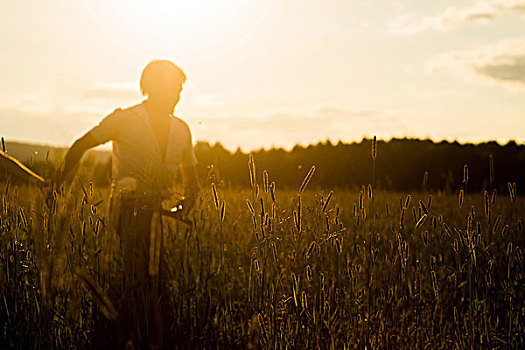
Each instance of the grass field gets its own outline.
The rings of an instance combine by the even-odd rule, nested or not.
[[[310,183],[298,181],[297,190],[281,190],[265,172],[252,177],[253,188],[247,189],[224,188],[221,184],[203,184],[201,197],[191,215],[192,227],[165,217],[162,266],[168,271],[169,283],[163,292],[168,296],[172,316],[164,325],[171,337],[165,343],[178,348],[320,348],[325,349],[422,348],[525,348],[525,316],[523,202],[512,185],[498,192],[470,193],[458,188],[456,193],[395,193],[365,185],[357,191],[315,188],[315,172]],[[0,220],[0,342],[8,348],[88,348],[100,343],[100,325],[111,328],[112,320],[119,309],[119,296],[113,289],[123,274],[118,237],[108,228],[106,214],[107,188],[96,188],[77,179],[62,192],[46,198],[46,192],[34,187],[0,184],[2,198]]]

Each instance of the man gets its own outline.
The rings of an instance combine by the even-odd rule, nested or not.
[[[167,60],[156,60],[149,63],[143,71],[140,82],[142,94],[147,97],[141,104],[125,109],[118,109],[106,117],[96,126],[74,143],[66,154],[63,170],[58,176],[58,183],[77,165],[86,150],[109,141],[113,141],[112,154],[112,194],[110,216],[118,219],[114,223],[121,240],[123,263],[125,271],[123,292],[126,296],[119,312],[119,328],[124,330],[124,336],[140,347],[147,346],[162,346],[162,321],[158,289],[165,287],[159,282],[158,271],[152,271],[150,266],[150,250],[153,240],[150,241],[152,218],[159,221],[157,213],[162,210],[160,202],[170,196],[174,178],[179,167],[182,175],[185,195],[177,205],[178,210],[174,216],[182,218],[185,213],[193,207],[199,189],[194,166],[196,162],[190,130],[184,122],[172,115],[178,102],[186,76],[178,66]]]

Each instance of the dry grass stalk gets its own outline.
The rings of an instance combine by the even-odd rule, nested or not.
[[[302,291],[301,296],[301,306],[303,309],[307,309],[308,307],[307,296],[305,292],[306,291]]]
[[[373,159],[375,159],[377,155],[377,143],[376,136],[373,137],[372,146],[372,150],[371,155]]]
[[[259,198],[259,200],[261,208],[261,219],[263,219],[265,214],[265,209],[264,202],[263,198]]]
[[[225,217],[225,201],[222,201],[220,212],[220,216],[221,222],[223,222]]]
[[[312,279],[312,274],[310,265],[307,265],[306,270],[307,281],[310,282]]]
[[[255,210],[252,204],[249,199],[246,199],[247,205],[250,212],[253,217],[255,214]]]
[[[217,191],[215,183],[213,183],[211,184],[213,197],[216,210],[219,210],[219,200]]]
[[[298,296],[298,280],[296,274],[292,272],[291,276],[292,278],[292,285],[294,302],[296,307],[300,306],[299,305]]]
[[[86,288],[92,295],[93,299],[103,314],[108,320],[113,321],[117,320],[118,314],[109,297],[105,294],[100,286],[94,278],[88,272],[81,268],[77,268],[76,275]]]
[[[506,224],[503,229],[502,232],[502,236],[506,236],[507,232],[508,232],[509,226],[510,225]],[[512,243],[511,241],[510,243]]]
[[[449,227],[446,223],[443,223],[443,227],[445,231],[449,236],[450,237],[452,237],[453,236],[451,231]]]
[[[499,215],[496,220],[493,227],[493,231],[491,232],[495,233],[497,232],[499,225],[500,222],[502,217],[503,216]]]
[[[400,219],[399,223],[400,227],[403,227],[404,226],[404,222],[405,210],[407,209],[403,208],[402,207],[400,215]]]
[[[497,196],[497,191],[495,188],[492,192],[491,199],[491,204],[494,206],[496,204]]]
[[[252,188],[256,185],[256,169],[253,155],[251,153],[249,156],[248,165],[249,167],[250,181]]]
[[[511,202],[515,204],[517,199],[516,196],[516,183],[514,183],[508,182],[507,185]]]
[[[151,276],[157,276],[159,271],[160,261],[160,255],[162,240],[162,226],[161,217],[158,212],[155,212],[152,217],[151,221],[150,232],[150,239],[149,260],[148,271]]]
[[[422,211],[427,215],[429,215],[429,213],[424,203],[422,203],[424,202],[420,200],[419,203],[419,205]]]
[[[490,209],[490,205],[489,196],[487,191],[484,191],[484,212],[486,217],[489,217]]]
[[[329,203],[333,196],[333,191],[331,191],[328,196],[324,202],[322,209],[322,210],[324,213]]]
[[[415,226],[417,230],[418,229],[424,224],[424,223],[427,218],[427,214],[423,214],[423,215],[418,221]]]
[[[269,178],[268,173],[265,169],[263,172],[263,188],[265,193],[267,194],[269,189]]]
[[[335,241],[336,245],[336,248],[338,252],[338,254],[341,254],[342,252],[342,240],[341,238],[337,238]]]
[[[297,216],[297,220],[296,224],[298,232],[301,232],[302,224],[302,202],[301,197],[302,196],[298,195],[298,201]]]
[[[299,191],[301,193],[303,192],[310,181],[315,171],[316,167],[314,166],[312,166],[308,172],[301,185]]]
[[[272,250],[272,254],[274,261],[275,262],[277,263],[278,258],[277,251],[275,243],[272,242],[271,245]]]
[[[411,201],[411,195],[407,195],[404,205],[404,209],[408,209],[409,206]]]
[[[305,257],[307,261],[310,257],[316,245],[315,241],[312,241],[309,246],[306,252]]]

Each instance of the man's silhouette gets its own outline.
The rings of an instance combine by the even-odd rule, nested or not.
[[[198,188],[194,167],[196,163],[190,130],[183,121],[172,115],[175,107],[178,102],[186,76],[178,66],[167,60],[156,60],[148,64],[143,71],[140,82],[141,90],[146,100],[135,106],[125,109],[118,109],[106,117],[96,126],[74,143],[66,154],[63,170],[58,177],[58,182],[77,165],[85,151],[105,142],[112,141],[112,193],[110,218],[120,237],[125,272],[122,304],[119,311],[119,328],[123,333],[124,341],[131,340],[140,347],[157,345],[162,347],[162,321],[158,288],[163,288],[162,282],[159,287],[158,270],[152,272],[149,266],[150,246],[150,231],[152,220],[161,209],[161,201],[170,196],[174,177],[180,167],[183,180],[185,197],[176,205],[183,208],[176,215],[182,216],[194,206]]]

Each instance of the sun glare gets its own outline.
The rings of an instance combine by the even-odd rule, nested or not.
[[[161,54],[174,47],[189,54],[191,50],[199,51],[199,47],[207,46],[218,41],[227,40],[227,35],[244,32],[242,27],[247,23],[240,23],[252,7],[249,2],[238,0],[225,0],[221,1],[203,0],[180,1],[160,0],[153,1],[135,0],[124,2],[116,0],[107,0],[95,2],[84,1],[85,8],[99,25],[104,36],[109,37],[118,45],[129,48],[148,56]]]
[[[242,3],[239,1],[233,0],[221,1],[221,2],[209,0],[176,1],[164,0],[150,1],[136,0],[129,3],[129,13],[137,16],[137,20],[141,18],[152,21],[151,23],[159,23],[175,21],[179,21],[185,23],[189,23],[196,21],[202,24],[213,22],[220,13],[220,9],[232,9]]]

